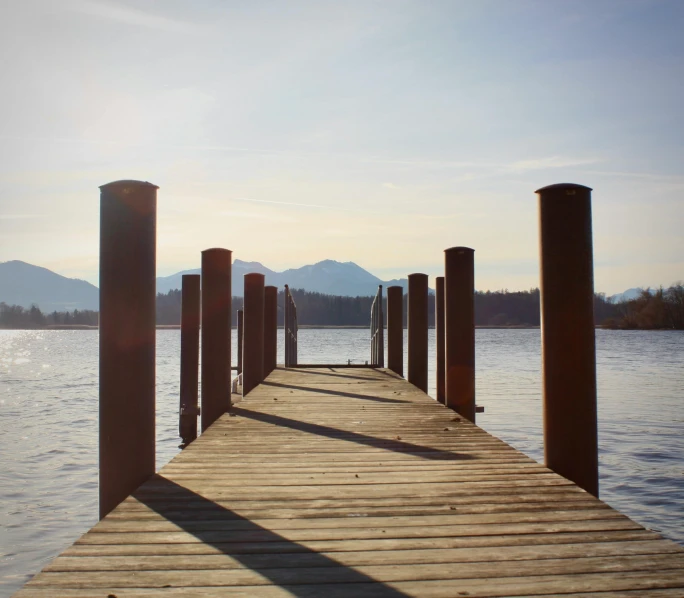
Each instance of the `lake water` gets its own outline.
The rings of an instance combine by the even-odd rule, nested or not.
[[[98,331],[0,331],[0,596],[8,596],[97,521],[97,417]],[[640,523],[684,545],[684,332],[597,331],[601,498]],[[539,330],[484,330],[477,330],[477,402],[487,410],[477,416],[479,425],[537,460],[543,460]],[[157,332],[157,463],[160,468],[177,453],[177,436],[180,334],[176,329]],[[299,360],[303,363],[346,362],[348,358],[362,364],[369,356],[368,330],[304,329],[299,332]],[[434,331],[430,330],[430,390],[434,394]],[[279,362],[283,362],[283,350],[279,347]]]

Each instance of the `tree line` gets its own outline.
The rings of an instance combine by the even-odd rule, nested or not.
[[[678,282],[665,289],[661,287],[655,290],[647,289],[641,291],[638,297],[629,301],[616,304],[617,313],[609,317],[603,322],[606,327],[617,329],[669,329],[684,330],[684,284]]]
[[[666,289],[645,290],[635,299],[614,304],[601,293],[594,296],[595,322],[608,328],[623,329],[684,329],[684,285],[677,283]],[[350,297],[329,295],[297,289],[290,290],[297,306],[298,323],[302,325],[341,326],[368,326],[370,322],[370,310],[374,297]],[[540,322],[540,292],[537,288],[526,291],[476,291],[474,296],[475,324],[481,326],[538,326]],[[52,326],[73,325],[98,326],[98,312],[90,310],[76,310],[44,314],[36,305],[28,308],[0,303],[0,328],[44,328]],[[179,325],[181,312],[181,290],[172,290],[165,294],[159,293],[156,300],[156,320],[158,325]],[[232,324],[237,324],[237,311],[243,308],[243,297],[232,297]],[[283,325],[284,291],[280,291],[278,298],[278,324]],[[428,302],[428,325],[434,326],[435,307],[434,296]],[[406,324],[407,296],[404,294],[404,325]],[[384,312],[386,321],[386,299],[384,299]]]
[[[0,305],[0,329],[38,329],[61,325],[74,326],[98,326],[98,312],[91,310],[77,310],[59,312],[55,311],[45,314],[35,305],[28,308],[15,305],[7,305],[3,301]]]

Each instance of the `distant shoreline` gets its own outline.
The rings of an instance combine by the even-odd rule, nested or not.
[[[6,328],[0,327],[0,330],[98,330],[99,326],[81,325],[50,325],[42,328]],[[485,329],[502,330],[509,329],[532,330],[540,330],[540,325],[476,325],[475,329]],[[369,329],[369,326],[365,325],[299,325],[299,330],[310,329]],[[618,328],[600,324],[595,326],[595,329],[629,331],[633,330],[650,331],[667,331],[678,330],[671,328]],[[180,325],[156,325],[156,330],[180,330]],[[278,330],[282,330],[284,326],[278,326]],[[428,326],[429,329],[434,330],[434,326]],[[236,330],[237,326],[232,326],[231,329]],[[408,330],[405,326],[402,330]]]
[[[99,326],[81,325],[72,325],[60,324],[58,325],[50,325],[44,328],[5,328],[8,330],[98,330]],[[299,330],[308,329],[369,329],[369,325],[299,325]],[[476,325],[475,328],[480,329],[539,329],[541,326],[527,325]],[[181,325],[156,325],[156,330],[179,330]],[[279,331],[283,329],[283,326],[278,326]],[[231,326],[232,330],[236,330],[236,326]],[[429,326],[429,329],[434,329],[434,326]]]

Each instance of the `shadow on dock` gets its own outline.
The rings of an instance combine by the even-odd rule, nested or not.
[[[194,536],[201,542],[212,546],[219,551],[299,598],[312,598],[318,590],[311,587],[327,584],[364,584],[361,588],[368,589],[368,584],[372,584],[372,595],[381,598],[405,598],[409,596],[369,576],[259,525],[244,517],[158,474],[154,479],[162,491],[157,499],[143,493],[134,495],[136,499],[184,531]],[[221,514],[227,519],[239,520],[247,524],[239,530],[227,531],[196,530],[196,522],[182,518],[188,514],[177,510],[176,503],[168,503],[163,496],[176,495],[182,503],[202,504],[202,510],[213,514],[212,519]],[[288,554],[289,567],[269,567],[263,555]],[[226,534],[235,534],[235,540],[225,540]],[[347,591],[353,596],[355,591],[351,586]],[[337,586],[338,591],[333,593],[338,596],[343,587]],[[255,543],[262,544],[257,549]]]
[[[408,404],[411,402],[398,399],[386,398],[384,397],[370,396],[366,394],[360,394],[326,389],[322,389],[318,387],[310,387],[274,382],[266,380],[260,383],[265,386],[272,386],[309,392],[313,392],[317,394],[325,394],[353,398],[363,400],[387,403],[400,404]]]
[[[277,426],[321,436],[352,442],[372,447],[399,453],[410,453],[422,458],[432,460],[468,460],[477,459],[473,455],[458,453],[410,443],[399,440],[377,437],[314,423],[305,422],[277,415],[254,411],[240,407],[233,407],[230,412],[235,415]]]
[[[373,380],[367,376],[358,376],[351,374],[344,373],[334,370],[334,366],[330,366],[326,372],[325,368],[315,369],[307,369],[300,373],[306,373],[306,375],[313,375],[326,376],[334,378],[356,379],[362,381]],[[385,373],[383,370],[377,369],[373,370]],[[282,366],[275,368],[282,370]],[[391,375],[389,377],[397,377]]]

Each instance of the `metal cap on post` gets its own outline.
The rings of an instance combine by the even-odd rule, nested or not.
[[[466,247],[453,247],[445,251],[445,270],[444,291],[445,313],[445,355],[446,385],[445,392],[446,406],[456,411],[461,415],[474,423],[476,415],[475,396],[475,339],[474,316],[474,249]]]
[[[387,287],[387,367],[399,375],[403,377],[403,291],[402,287],[396,286]]]
[[[593,308],[593,257],[591,203],[591,189],[582,185],[570,184],[558,184],[538,189],[539,206],[541,269],[541,319],[544,409],[544,440],[545,460],[547,467],[572,481],[593,495],[598,497],[598,456],[595,339]]]
[[[105,516],[155,472],[155,425],[156,241],[157,186],[147,182],[123,180],[101,186],[100,211],[99,409],[99,518]]]
[[[435,328],[436,350],[436,400],[445,405],[445,388],[446,384],[445,373],[445,329],[444,322],[445,314],[444,291],[444,277],[436,277],[435,307]]]
[[[244,317],[243,340],[243,396],[246,395],[263,381],[264,375],[264,290],[265,275],[258,273],[244,274]]]
[[[428,365],[428,275],[420,273],[414,273],[408,275],[408,381],[427,393]]]
[[[221,248],[213,248],[202,251],[201,272],[201,307],[201,418],[202,430],[206,430],[214,421],[229,409],[231,389],[231,287],[232,251]]]
[[[181,307],[181,352],[179,432],[183,448],[197,438],[198,394],[199,372],[199,343],[200,321],[200,275],[188,274],[182,276]]]
[[[278,289],[274,286],[266,286],[264,290],[264,370],[263,374],[264,378],[270,374],[276,367],[277,363],[277,303]]]

